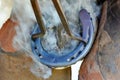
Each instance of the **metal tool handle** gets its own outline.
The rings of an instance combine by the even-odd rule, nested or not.
[[[45,35],[46,31],[44,23],[42,18],[42,14],[40,8],[38,0],[30,0],[32,5],[33,10],[37,21],[40,29],[42,31],[40,33],[34,34],[33,34],[32,38],[44,37],[43,36]]]
[[[53,3],[55,7],[60,18],[64,28],[66,32],[72,39],[82,41],[86,43],[88,43],[81,38],[82,37],[77,37],[73,35],[69,27],[67,19],[64,13],[60,3],[59,0],[52,0]],[[39,27],[41,31],[42,32],[33,35],[32,38],[36,38],[40,37],[40,38],[44,36],[46,32],[44,23],[42,19],[42,15],[40,9],[38,0],[30,0],[34,11],[34,13],[36,17]]]

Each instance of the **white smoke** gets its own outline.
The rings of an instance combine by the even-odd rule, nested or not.
[[[56,39],[56,35],[60,33],[54,32],[54,28],[55,30],[59,30],[57,29],[59,28],[55,29],[54,26],[56,27],[60,26],[64,27],[61,24],[61,22],[57,13],[54,6],[51,1],[52,0],[41,0],[40,3],[41,9],[43,16],[43,18],[45,22],[45,26],[47,27],[47,31],[45,36],[42,41],[42,45],[46,51],[48,51],[50,53],[56,53],[63,54],[68,53],[74,50],[78,44],[79,42],[80,41],[72,40],[71,40],[67,34],[66,34],[64,30],[61,30],[62,40],[65,40],[62,43],[64,44],[61,50],[56,42],[60,39]],[[99,13],[100,8],[96,6],[96,0],[73,0],[75,1],[71,0],[60,0],[62,7],[68,21],[69,25],[69,26],[71,29],[73,34],[79,35],[80,31],[79,20],[79,12],[81,9],[85,9],[90,13],[94,26],[96,26],[96,17]]]
[[[16,27],[16,33],[17,31],[15,38],[14,36],[13,45],[17,50],[25,51],[26,53],[26,55],[30,56],[33,60],[35,62],[34,66],[31,67],[31,72],[37,76],[40,77],[47,78],[51,76],[51,69],[44,65],[40,63],[36,59],[32,53],[31,49],[30,34],[31,29],[34,27],[34,22],[35,24],[36,20],[31,7],[30,0],[26,0],[22,1],[18,0],[14,0],[14,6],[12,11],[11,18],[14,21],[18,21],[19,23],[18,27]]]
[[[17,28],[16,29],[17,34],[16,35],[14,38],[13,42],[13,46],[17,49],[19,50],[26,51],[28,56],[32,57],[32,58],[35,62],[37,65],[32,66],[31,71],[32,72],[37,76],[40,77],[48,78],[51,74],[51,69],[44,65],[38,62],[32,53],[31,48],[31,43],[30,32],[33,28],[36,21],[32,8],[30,2],[30,0],[24,0],[22,1],[18,0],[14,0],[14,5],[11,16],[12,20],[20,22]],[[97,6],[95,3],[96,0],[60,0],[61,3],[64,11],[68,20],[70,24],[68,25],[74,25],[72,26],[73,30],[72,31],[73,33],[77,31],[80,32],[77,30],[78,22],[78,12],[83,8],[87,10],[90,14],[93,20],[94,26],[96,26],[96,17],[99,13],[100,8],[98,7]],[[47,29],[47,32],[43,40],[44,40],[43,43],[42,43],[46,50],[52,50],[56,48],[57,46],[56,44],[57,40],[55,36],[55,32],[52,31],[52,28],[55,26],[60,26],[61,22],[57,13],[51,1],[52,0],[38,0],[40,1],[40,5],[44,21],[45,25]],[[72,41],[74,42],[70,44],[72,45],[74,49],[78,43],[78,41]],[[47,35],[50,34],[52,35]],[[51,45],[48,45],[49,44]],[[51,46],[53,47],[50,47]]]

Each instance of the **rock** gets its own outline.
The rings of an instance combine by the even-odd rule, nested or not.
[[[79,77],[80,80],[119,80],[120,72],[119,73],[120,67],[120,62],[119,64],[120,58],[120,21],[119,23],[120,19],[120,1],[118,0],[108,0],[108,5],[109,5],[108,7],[107,20],[104,27],[105,27],[104,29],[106,30],[110,37],[107,39],[110,39],[111,37],[112,42],[108,44],[103,44],[107,42],[107,43],[110,42],[105,39],[103,39],[96,41],[95,42],[92,49],[91,50],[89,54],[85,59],[81,67]],[[102,34],[102,36],[104,36],[107,34]],[[100,44],[105,45],[101,47],[100,46],[101,46]],[[97,47],[98,45],[98,48],[95,47]],[[100,48],[102,49],[99,49]]]
[[[13,47],[12,43],[13,45],[13,39],[16,33],[15,28],[18,24],[18,23],[13,21],[10,19],[9,18],[6,22],[6,24],[5,22],[3,26],[0,30],[0,48],[6,52],[14,52],[17,50]]]

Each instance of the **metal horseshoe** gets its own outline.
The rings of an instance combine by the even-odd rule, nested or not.
[[[46,65],[53,68],[62,67],[70,66],[71,65],[75,63],[79,60],[80,60],[85,57],[88,53],[90,49],[92,46],[94,39],[95,36],[94,31],[95,30],[89,13],[84,9],[80,10],[79,14],[79,18],[82,25],[82,36],[78,38],[78,37],[73,36],[73,35],[70,30],[67,23],[66,17],[65,17],[60,4],[58,1],[59,0],[52,0],[59,15],[62,22],[64,26],[64,28],[68,35],[72,37],[70,38],[76,39],[81,41],[77,47],[76,49],[75,49],[71,52],[65,55],[59,56],[60,55],[49,54],[49,52],[45,51],[42,46],[41,43],[41,39],[38,37],[43,37],[45,33],[45,28],[44,23],[43,23],[41,14],[38,4],[37,0],[31,0],[31,3],[33,7],[34,13],[35,13],[38,24],[36,24],[31,34],[31,37],[35,39],[31,39],[31,45],[33,53],[37,60]],[[38,16],[40,17],[37,17]]]

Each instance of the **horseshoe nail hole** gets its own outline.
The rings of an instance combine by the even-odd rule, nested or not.
[[[41,54],[37,55],[41,58],[43,58],[43,56]]]
[[[35,46],[34,49],[37,49],[37,46]]]
[[[66,60],[69,62],[71,61],[76,58],[74,57],[72,57]]]

